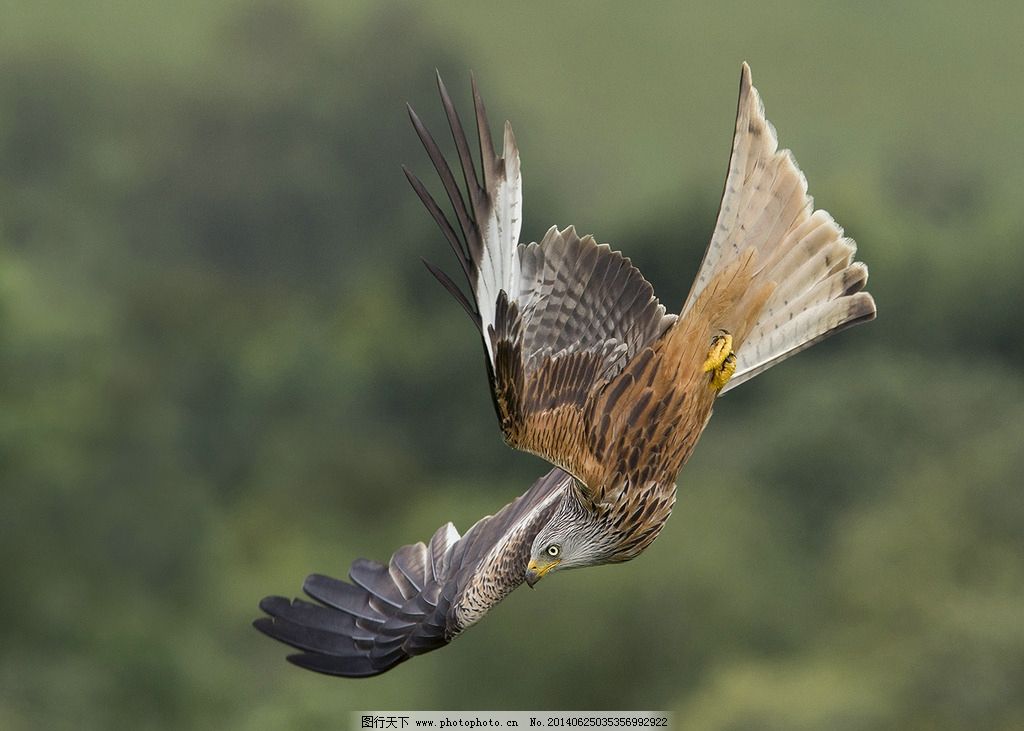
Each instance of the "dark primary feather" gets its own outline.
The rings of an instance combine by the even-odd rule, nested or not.
[[[504,157],[495,154],[484,107],[474,80],[473,95],[481,162],[482,177],[475,166],[465,130],[443,81],[438,76],[438,86],[466,191],[462,191],[438,144],[412,109],[411,121],[438,174],[455,216],[449,220],[418,178],[406,170],[412,186],[454,251],[471,290],[468,297],[437,266],[426,264],[431,273],[473,317],[484,339],[496,409],[505,439],[514,446],[540,455],[578,475],[587,430],[581,420],[586,403],[627,365],[634,356],[660,336],[675,320],[655,298],[652,287],[626,257],[588,236],[581,238],[571,226],[563,230],[552,227],[539,243],[519,244],[517,235],[520,199],[518,152],[510,129],[506,124]]]
[[[377,675],[412,657],[446,645],[523,582],[533,538],[553,512],[572,477],[556,468],[536,482],[528,491],[495,514],[479,520],[461,538],[450,523],[438,529],[429,542],[401,546],[386,564],[364,559],[352,562],[348,582],[318,574],[308,576],[302,590],[318,603],[278,596],[264,597],[259,606],[268,616],[255,620],[253,625],[263,633],[302,651],[287,658],[296,665],[319,672],[354,677]]]

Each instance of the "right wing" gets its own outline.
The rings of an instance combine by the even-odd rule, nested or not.
[[[506,441],[514,447],[540,455],[587,483],[592,446],[587,443],[586,406],[636,355],[660,337],[675,320],[655,298],[652,287],[626,257],[588,236],[580,238],[573,227],[549,230],[540,243],[519,244],[522,202],[522,183],[518,151],[511,127],[505,123],[503,156],[495,154],[484,107],[474,80],[473,93],[483,180],[479,177],[462,124],[444,85],[438,75],[439,90],[457,153],[468,197],[464,196],[443,154],[416,114],[410,109],[413,125],[436,169],[455,214],[457,226],[453,226],[419,179],[406,169],[411,184],[452,247],[469,284],[468,296],[442,271],[428,263],[430,271],[462,305],[478,327],[483,339],[495,407]]]
[[[556,468],[537,481],[528,491],[493,515],[479,520],[461,538],[451,522],[438,529],[427,545],[422,542],[398,548],[387,564],[359,558],[351,565],[348,582],[317,574],[308,575],[302,589],[319,604],[272,595],[260,601],[260,608],[270,616],[255,619],[254,627],[269,636],[302,651],[287,657],[294,664],[321,673],[353,677],[377,676],[411,657],[442,647],[480,618],[524,581],[533,539],[554,511],[573,477]]]

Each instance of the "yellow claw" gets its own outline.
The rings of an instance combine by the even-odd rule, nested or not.
[[[730,352],[726,357],[721,367],[714,372],[711,379],[711,387],[719,391],[723,388],[733,375],[736,369],[736,357],[734,353]]]
[[[718,370],[732,351],[733,340],[731,334],[726,332],[712,337],[711,346],[707,358],[703,365],[703,372],[712,372]]]
[[[725,332],[712,338],[711,345],[708,356],[703,365],[703,371],[711,374],[709,385],[716,390],[721,390],[732,376],[736,368],[736,357],[732,350],[733,340],[731,334]]]

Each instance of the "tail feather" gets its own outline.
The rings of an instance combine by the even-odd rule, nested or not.
[[[793,312],[798,302],[813,304],[818,300],[804,301],[816,292],[825,296],[826,292],[821,286],[832,277],[849,269],[854,250],[850,242],[842,240],[834,240],[825,245],[822,249],[806,259],[800,266],[786,276],[773,276],[773,272],[765,275],[768,279],[777,282],[775,294],[767,304],[767,309],[761,313],[759,322],[765,323],[781,313]],[[866,275],[866,268],[862,263],[858,263],[858,271]],[[843,290],[839,290],[832,295],[839,296]]]
[[[759,357],[737,353],[737,359],[745,358],[742,371],[738,363],[736,372],[724,388],[723,392],[749,380],[776,364],[814,345],[832,335],[855,325],[872,320],[876,314],[876,305],[868,292],[858,292],[853,295],[836,299],[804,312],[793,320],[791,326],[773,338],[768,338],[760,342]]]
[[[743,252],[754,251],[760,268],[751,280],[752,288],[774,285],[746,335],[738,345],[736,371],[722,392],[728,391],[788,357],[845,328],[875,317],[875,301],[863,290],[867,280],[867,266],[854,260],[856,246],[825,210],[814,210],[806,179],[789,150],[779,150],[775,130],[768,121],[757,90],[752,86],[749,67],[743,64],[739,104],[730,165],[716,228],[699,272],[683,310],[684,314],[699,301],[701,292]]]
[[[756,337],[760,340],[765,340],[772,332],[785,331],[794,328],[789,323],[793,322],[802,314],[821,304],[828,303],[861,290],[867,278],[867,269],[861,262],[855,262],[850,266],[817,281],[800,293],[794,293],[791,300],[783,300],[781,308],[773,308],[770,302],[768,312],[764,312],[755,327]],[[755,348],[749,350],[750,357],[755,357]]]

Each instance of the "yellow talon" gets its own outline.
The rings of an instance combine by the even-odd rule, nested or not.
[[[731,335],[727,332],[713,337],[707,359],[703,365],[703,371],[711,374],[709,384],[711,388],[720,391],[734,374],[736,367],[736,356],[732,350],[733,340]]]
[[[723,364],[732,351],[733,340],[731,334],[727,333],[716,335],[712,338],[711,345],[707,358],[703,365],[703,372],[709,372],[717,371]]]
[[[713,373],[710,386],[719,391],[723,388],[733,375],[736,369],[736,357],[734,353],[730,352],[723,362],[722,366]]]

